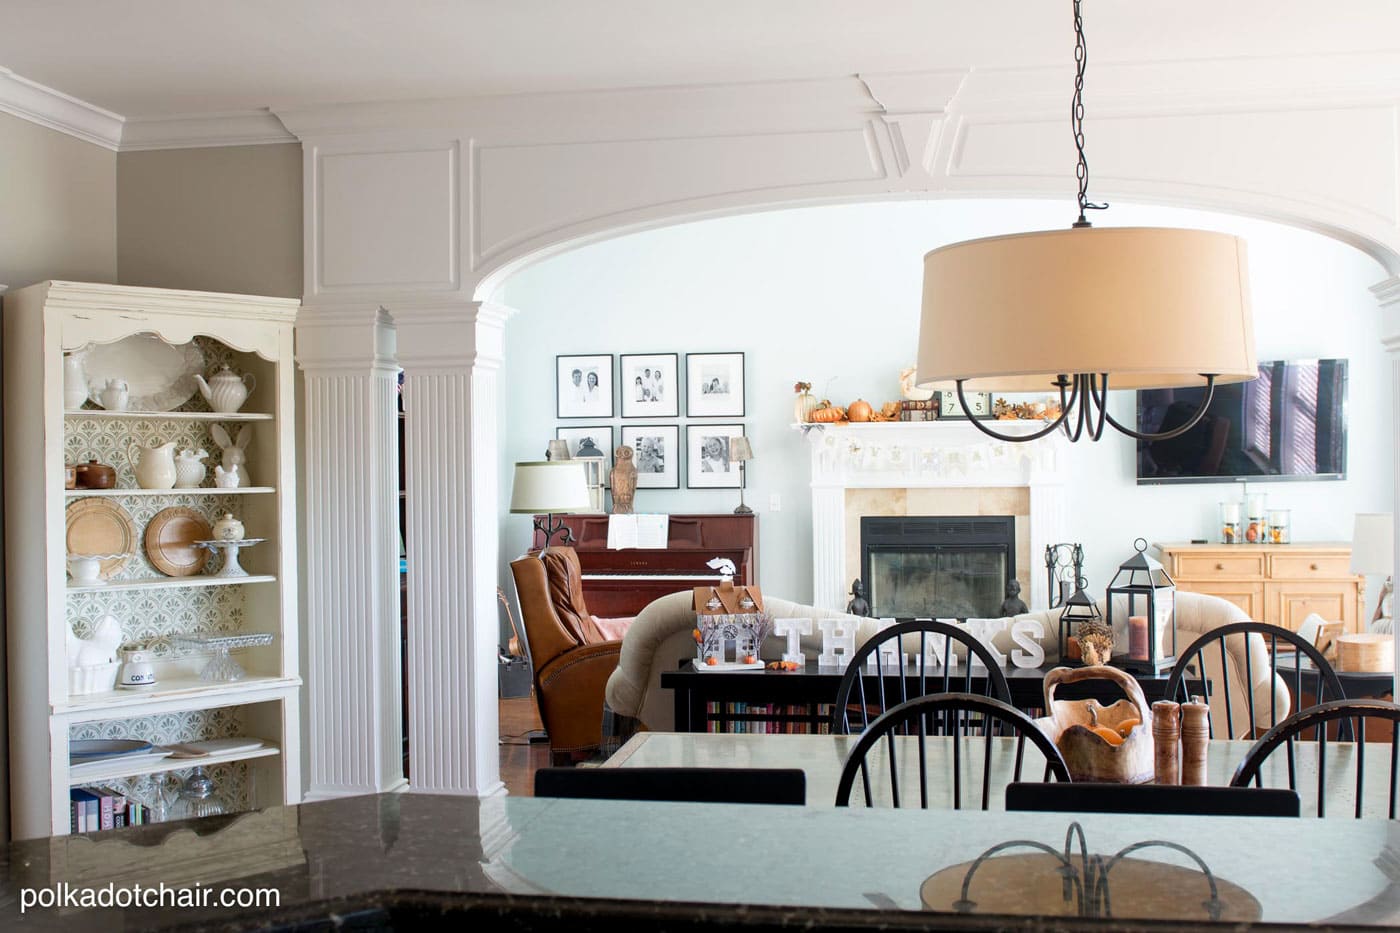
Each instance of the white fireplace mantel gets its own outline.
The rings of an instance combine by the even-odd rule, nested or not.
[[[1067,442],[1061,433],[1019,444],[989,438],[968,421],[945,420],[913,423],[878,423],[799,426],[809,442],[811,462],[814,604],[837,611],[845,606],[846,489],[981,488],[1027,487],[1029,493],[1031,555],[1043,554],[1046,546],[1063,540],[1065,526],[1063,448]],[[1031,573],[1030,606],[1048,605],[1048,589],[1042,574]],[[1044,427],[1042,423],[996,422],[992,429],[1005,434],[1030,434]]]

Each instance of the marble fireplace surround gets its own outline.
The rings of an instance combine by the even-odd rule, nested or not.
[[[814,605],[829,609],[844,609],[851,580],[860,575],[860,518],[864,516],[917,515],[925,516],[1014,515],[1016,575],[1023,585],[1023,597],[1033,609],[1049,604],[1041,557],[1047,544],[1065,540],[1065,499],[1061,437],[1055,436],[1019,445],[990,439],[964,420],[932,422],[802,426],[811,452]],[[1032,433],[1040,425],[1002,422],[995,426],[1002,433]]]

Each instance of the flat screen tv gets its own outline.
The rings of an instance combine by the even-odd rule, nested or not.
[[[1182,436],[1167,441],[1137,443],[1137,475],[1139,484],[1345,479],[1346,469],[1347,359],[1262,362],[1257,381],[1218,387],[1203,420]],[[1137,394],[1137,425],[1139,432],[1160,433],[1186,422],[1204,396],[1204,388],[1140,390]]]

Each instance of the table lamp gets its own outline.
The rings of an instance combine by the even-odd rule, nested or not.
[[[1375,613],[1371,620],[1372,628],[1385,616],[1386,601],[1393,591],[1394,551],[1394,526],[1392,513],[1357,513],[1355,519],[1350,568],[1353,573],[1364,575],[1384,575],[1384,581]]]
[[[741,500],[739,506],[734,510],[734,514],[752,514],[752,509],[744,504],[745,468],[745,463],[754,457],[749,439],[745,436],[730,438],[729,449],[729,461],[739,464]]]
[[[562,531],[561,542],[567,545],[573,542],[572,532],[564,523],[554,518],[555,513],[568,513],[589,509],[590,502],[584,466],[576,460],[557,460],[540,462],[520,462],[515,464],[510,509],[511,514],[529,514],[534,516],[533,528],[544,535],[542,554],[547,550],[553,536]]]

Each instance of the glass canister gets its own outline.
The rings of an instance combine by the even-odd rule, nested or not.
[[[1267,514],[1269,542],[1273,544],[1286,544],[1291,543],[1291,510],[1285,509],[1270,509]]]
[[[1244,538],[1245,542],[1262,544],[1268,542],[1268,511],[1266,505],[1267,498],[1265,494],[1250,494],[1246,498]]]
[[[1234,544],[1241,543],[1243,539],[1242,510],[1242,503],[1237,502],[1223,502],[1219,503],[1220,513],[1220,541],[1225,544]]]

